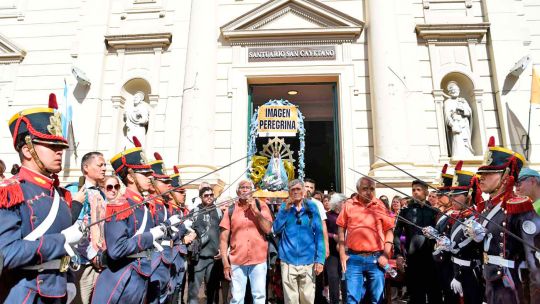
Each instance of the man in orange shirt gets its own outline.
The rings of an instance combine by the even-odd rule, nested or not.
[[[224,269],[224,275],[227,280],[232,280],[232,304],[239,303],[244,303],[244,299],[247,281],[249,279],[254,304],[264,304],[266,300],[266,292],[267,253],[268,243],[264,236],[272,230],[272,216],[266,203],[258,201],[250,195],[253,190],[253,183],[249,180],[243,180],[238,184],[237,194],[241,198],[226,210],[220,224],[221,229],[220,240],[220,248]],[[229,246],[231,251],[227,254]]]
[[[347,200],[337,220],[339,239],[339,250],[342,268],[347,280],[347,304],[356,304],[361,302],[365,294],[369,295],[370,303],[381,303],[384,286],[384,277],[385,269],[389,267],[388,259],[391,255],[393,240],[393,234],[394,220],[389,214],[383,203],[375,197],[375,183],[367,178],[360,178],[357,183],[357,194],[351,199]],[[348,234],[345,239],[345,230]]]

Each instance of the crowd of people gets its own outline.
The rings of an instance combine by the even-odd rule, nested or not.
[[[28,109],[14,115],[8,123],[21,164],[13,168],[11,178],[5,178],[6,165],[0,161],[0,301],[7,303],[198,303],[203,299],[208,303],[380,303],[401,300],[410,303],[540,303],[540,218],[536,212],[540,209],[540,173],[524,167],[525,159],[519,154],[490,142],[486,162],[475,172],[463,170],[461,161],[456,164],[453,175],[447,173],[447,165],[442,169],[441,186],[430,192],[430,184],[418,179],[411,183],[411,195],[394,196],[390,202],[387,196],[376,197],[377,180],[366,175],[358,179],[355,193],[348,197],[341,193],[319,192],[313,179],[295,179],[288,181],[288,198],[255,197],[256,185],[247,178],[236,183],[236,198],[225,199],[208,183],[198,182],[198,198],[186,202],[186,191],[177,169],[169,176],[160,153],[148,160],[137,138],[133,138],[134,147],[120,152],[107,161],[101,152],[89,152],[81,158],[82,178],[64,188],[60,187],[57,175],[62,169],[62,155],[68,144],[61,132],[60,117],[52,97],[48,108]],[[114,175],[106,175],[108,163],[113,167]]]

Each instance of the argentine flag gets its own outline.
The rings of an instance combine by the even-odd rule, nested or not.
[[[64,86],[63,95],[64,99],[63,103],[62,112],[63,117],[62,122],[62,133],[64,138],[68,138],[69,128],[70,125],[72,120],[72,106],[68,97],[68,86],[66,81],[64,78]]]

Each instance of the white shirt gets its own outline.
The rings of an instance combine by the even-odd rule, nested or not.
[[[326,221],[327,219],[326,210],[324,209],[324,205],[318,200],[312,197],[312,198],[309,199],[315,203],[318,209],[321,219],[321,221]]]

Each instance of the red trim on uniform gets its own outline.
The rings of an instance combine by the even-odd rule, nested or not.
[[[131,207],[130,209],[130,204],[126,201],[121,202],[123,203],[113,204],[110,203],[106,205],[106,214],[107,222],[111,221],[113,215],[116,215],[116,220],[118,221],[123,220],[127,218],[133,213],[133,209]]]
[[[34,171],[24,166],[21,166],[18,176],[19,176],[19,180],[22,180],[27,181],[42,188],[47,189],[52,189],[54,184],[54,180],[40,173]]]
[[[24,299],[22,303],[25,304],[28,300],[30,296],[30,294],[34,291],[30,290],[29,289],[28,293]]]
[[[131,267],[126,267],[126,269],[122,274],[114,287],[108,300],[107,303],[111,303],[110,302],[115,291],[118,287],[119,284],[123,277],[126,273],[127,271],[131,269]],[[96,281],[97,283],[97,280]]]
[[[527,212],[534,211],[532,200],[527,197],[528,198],[520,197],[516,197],[514,198],[509,200],[506,204],[506,209],[508,214],[518,214]]]
[[[43,236],[42,238],[41,236],[39,245],[38,247],[36,251],[36,252],[39,256],[40,260],[39,264],[42,264],[43,262],[43,258],[41,253],[40,250],[42,246],[43,240]]]
[[[137,243],[140,250],[144,250],[143,249],[141,245],[141,234],[138,235],[138,239]]]
[[[57,296],[49,295],[42,293],[39,286],[41,285],[39,284],[35,284],[37,285],[38,293],[41,296],[49,298],[62,298],[66,296],[67,292],[64,293],[64,294]],[[39,281],[39,274],[35,279]]]
[[[67,140],[61,136],[54,136],[56,135],[42,133],[33,128],[33,127],[29,119],[25,116],[20,116],[17,120],[14,130],[13,139],[13,144],[15,148],[17,142],[16,142],[20,124],[23,120],[26,124],[27,130],[28,130],[30,134],[39,138],[42,139],[49,141],[59,141],[68,144]]]
[[[71,208],[72,202],[72,197],[71,192],[66,189],[62,188],[60,188],[61,192],[63,192],[65,201],[69,207],[70,208]]]
[[[0,208],[10,208],[23,202],[24,202],[24,195],[20,183],[17,179],[12,177],[12,178],[6,180],[0,183]]]
[[[157,179],[170,179],[170,176],[163,174],[156,174],[154,170],[154,173],[152,173],[152,176]]]
[[[115,173],[119,173],[124,167],[134,169],[151,169],[151,165],[144,164],[138,165],[132,164],[128,164],[126,159],[124,154],[123,156],[122,154],[121,159],[122,164],[116,169],[115,168]]]

